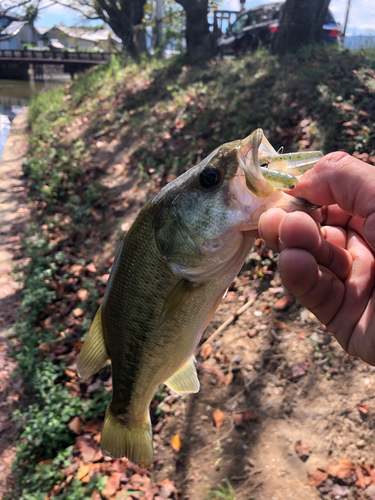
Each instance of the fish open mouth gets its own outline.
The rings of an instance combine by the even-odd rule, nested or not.
[[[262,129],[257,129],[249,136],[241,141],[239,152],[239,158],[240,164],[245,174],[247,187],[258,196],[268,196],[273,188],[284,190],[292,190],[297,186],[299,177],[314,166],[319,159],[323,157],[323,153],[319,151],[297,152],[293,153],[281,154],[276,151],[265,136]]]

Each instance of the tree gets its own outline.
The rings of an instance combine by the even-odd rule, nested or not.
[[[186,34],[187,54],[190,60],[207,59],[211,57],[213,53],[213,48],[212,37],[209,29],[209,25],[207,17],[209,0],[176,0],[176,2],[184,8],[186,15]]]
[[[130,55],[135,57],[145,46],[142,40],[142,34],[135,33],[134,26],[141,24],[144,16],[144,7],[147,0],[56,0],[56,2],[79,12],[88,20],[102,19],[122,41],[124,49],[128,51]]]
[[[330,0],[286,0],[283,8],[281,20],[278,30],[274,38],[272,49],[275,54],[281,55],[287,52],[294,52],[303,45],[321,41],[322,39],[322,28],[330,4]]]

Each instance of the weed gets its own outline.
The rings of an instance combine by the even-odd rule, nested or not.
[[[205,500],[218,500],[222,499],[227,500],[236,500],[233,488],[230,482],[227,478],[225,478],[226,486],[219,484],[215,487],[209,489],[208,491],[208,495]]]

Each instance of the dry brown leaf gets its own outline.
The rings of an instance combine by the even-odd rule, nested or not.
[[[89,263],[91,264],[86,265],[86,270],[92,273],[96,273],[96,270],[97,272],[95,265],[93,263]]]
[[[76,477],[79,480],[81,480],[89,473],[90,469],[89,465],[84,465],[80,467],[79,468],[77,472]]]
[[[357,465],[355,471],[357,476],[357,480],[355,484],[361,488],[364,489],[371,483],[371,477],[367,476],[364,475],[362,469],[360,465]]]
[[[68,427],[69,429],[74,432],[78,435],[81,434],[82,425],[80,420],[79,417],[75,417],[69,422]]]
[[[329,465],[327,471],[329,475],[342,479],[349,477],[353,472],[355,468],[355,467],[353,462],[347,459],[340,459],[336,465],[331,464]]]
[[[294,302],[295,300],[293,296],[291,295],[286,295],[277,300],[277,301],[274,306],[275,309],[281,311],[285,310],[291,306]]]
[[[84,462],[85,463],[92,461],[97,451],[95,447],[91,445],[85,436],[80,436],[76,438],[76,444],[78,448]],[[89,439],[92,436],[88,436]]]
[[[70,476],[70,475],[75,473],[79,468],[80,466],[79,462],[74,462],[69,466],[65,468],[60,471],[66,477]]]
[[[224,385],[226,381],[226,379],[224,373],[220,368],[216,367],[213,370],[213,374],[215,377],[218,383],[218,385]]]
[[[175,496],[176,495],[178,491],[173,482],[167,478],[157,484],[160,488],[158,495],[162,500],[169,499],[173,492]]]
[[[313,474],[309,474],[308,477],[309,478],[308,483],[310,485],[318,487],[319,486],[328,478],[328,473],[324,471],[317,469]]]
[[[101,418],[97,418],[97,419],[87,422],[88,423],[81,427],[84,432],[92,432],[97,433],[100,428],[101,430],[103,423],[103,419]]]
[[[81,308],[77,308],[73,310],[73,315],[76,319],[77,318],[83,315],[84,313],[84,312]]]
[[[219,428],[222,426],[226,418],[225,414],[219,409],[217,409],[213,412],[212,416],[216,427]]]
[[[200,352],[201,355],[204,360],[208,359],[208,358],[212,352],[212,345],[209,343],[207,343],[203,345]]]
[[[88,290],[87,290],[83,288],[79,290],[78,289],[77,295],[81,302],[86,302],[88,298],[89,294]]]
[[[229,372],[225,377],[225,384],[226,386],[230,385],[233,380],[233,372]]]
[[[171,445],[174,450],[178,452],[181,448],[181,442],[179,434],[176,434],[173,438],[171,442]]]
[[[104,498],[108,498],[115,494],[119,487],[121,482],[122,473],[120,472],[116,472],[112,474],[111,475],[106,483],[106,487],[101,493]]]
[[[250,410],[244,410],[243,412],[235,414],[232,417],[234,424],[239,427],[243,427],[245,426],[247,422],[257,420],[257,416]]]
[[[273,322],[276,329],[287,329],[289,328],[287,324],[279,320],[275,319],[274,318]]]
[[[305,443],[304,443],[300,440],[298,440],[295,444],[294,448],[299,458],[304,462],[308,459],[310,455],[312,450],[311,446]]]

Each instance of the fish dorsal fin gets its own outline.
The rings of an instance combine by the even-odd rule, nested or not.
[[[168,387],[177,393],[182,395],[184,394],[195,393],[199,391],[200,385],[194,363],[194,355],[173,375],[168,379],[165,383]]]
[[[173,315],[191,298],[201,285],[181,278],[173,288],[167,298],[163,306],[160,316],[159,323],[159,327],[163,326],[166,321]]]
[[[78,358],[77,369],[79,377],[84,380],[88,380],[93,375],[105,364],[109,357],[105,344],[103,336],[102,323],[102,306],[100,306],[96,314],[88,334]]]

